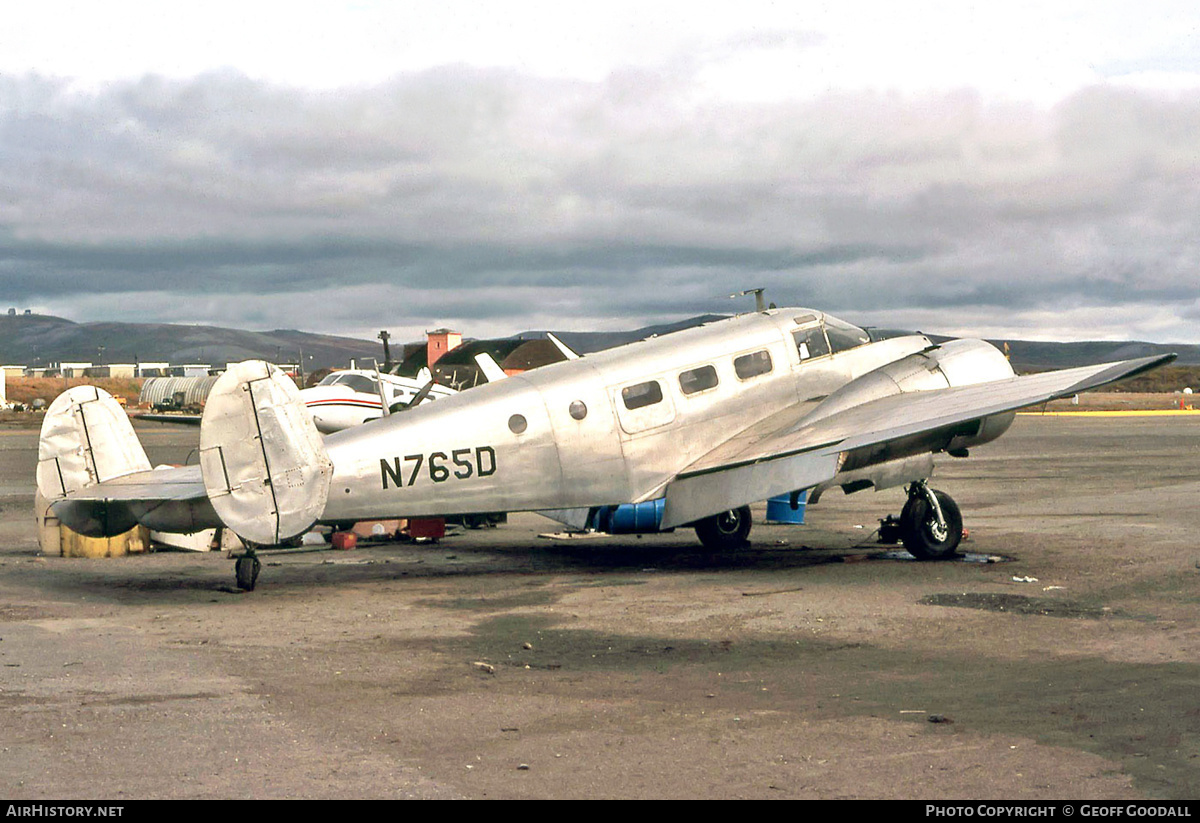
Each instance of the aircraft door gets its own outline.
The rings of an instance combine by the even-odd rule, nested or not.
[[[564,507],[587,506],[613,502],[627,502],[630,494],[628,477],[618,424],[601,378],[590,368],[588,374],[580,374],[580,378],[567,384],[553,383],[539,388],[543,398],[557,445],[562,474]],[[532,379],[538,373],[534,372],[526,376]]]

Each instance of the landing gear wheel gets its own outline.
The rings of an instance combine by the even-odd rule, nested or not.
[[[954,555],[962,537],[962,517],[956,502],[946,493],[936,490],[913,490],[900,515],[900,537],[907,550],[916,558],[922,560],[946,559]],[[937,515],[930,503],[926,493],[934,495],[941,510],[943,523],[939,523]]]
[[[746,545],[751,528],[751,513],[749,505],[736,509],[727,511],[697,521],[694,525],[697,536],[705,547],[715,551],[723,551],[735,549]]]
[[[260,560],[252,554],[236,558],[235,565],[235,575],[238,588],[251,592],[255,587],[257,577],[261,568]]]

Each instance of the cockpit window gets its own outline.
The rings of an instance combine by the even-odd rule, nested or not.
[[[871,339],[867,332],[860,328],[827,315],[825,325],[830,346],[835,353],[848,350],[870,343]]]
[[[794,337],[801,362],[814,358],[828,355],[830,351],[822,326],[794,332]]]

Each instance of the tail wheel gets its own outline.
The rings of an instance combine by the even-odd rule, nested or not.
[[[935,495],[942,514],[941,524],[925,493],[911,494],[900,515],[900,537],[907,550],[917,558],[923,560],[945,559],[954,555],[962,537],[962,518],[959,508],[953,499],[943,491],[931,490],[931,494]]]
[[[259,559],[253,555],[247,555],[238,558],[235,562],[235,577],[238,588],[248,591],[254,590],[261,565]]]
[[[696,522],[694,528],[702,544],[709,549],[720,551],[736,549],[745,545],[751,529],[751,512],[749,506],[742,507],[717,514]]]

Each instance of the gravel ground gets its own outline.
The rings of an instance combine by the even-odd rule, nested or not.
[[[903,492],[829,494],[801,526],[756,525],[749,549],[719,557],[702,552],[691,531],[634,538],[546,539],[554,524],[535,515],[516,515],[499,528],[453,534],[436,545],[370,544],[354,551],[272,555],[253,593],[235,590],[231,562],[218,554],[166,553],[97,561],[39,556],[31,514],[36,435],[24,430],[0,430],[0,795],[10,799],[259,798],[1200,798],[1200,549],[1195,532],[1200,473],[1200,418],[1020,417],[1008,435],[964,460],[944,460],[933,484],[953,495],[964,512],[971,562],[917,563],[871,541],[879,517],[900,510]],[[154,462],[183,461],[196,433],[159,427],[142,432]]]

